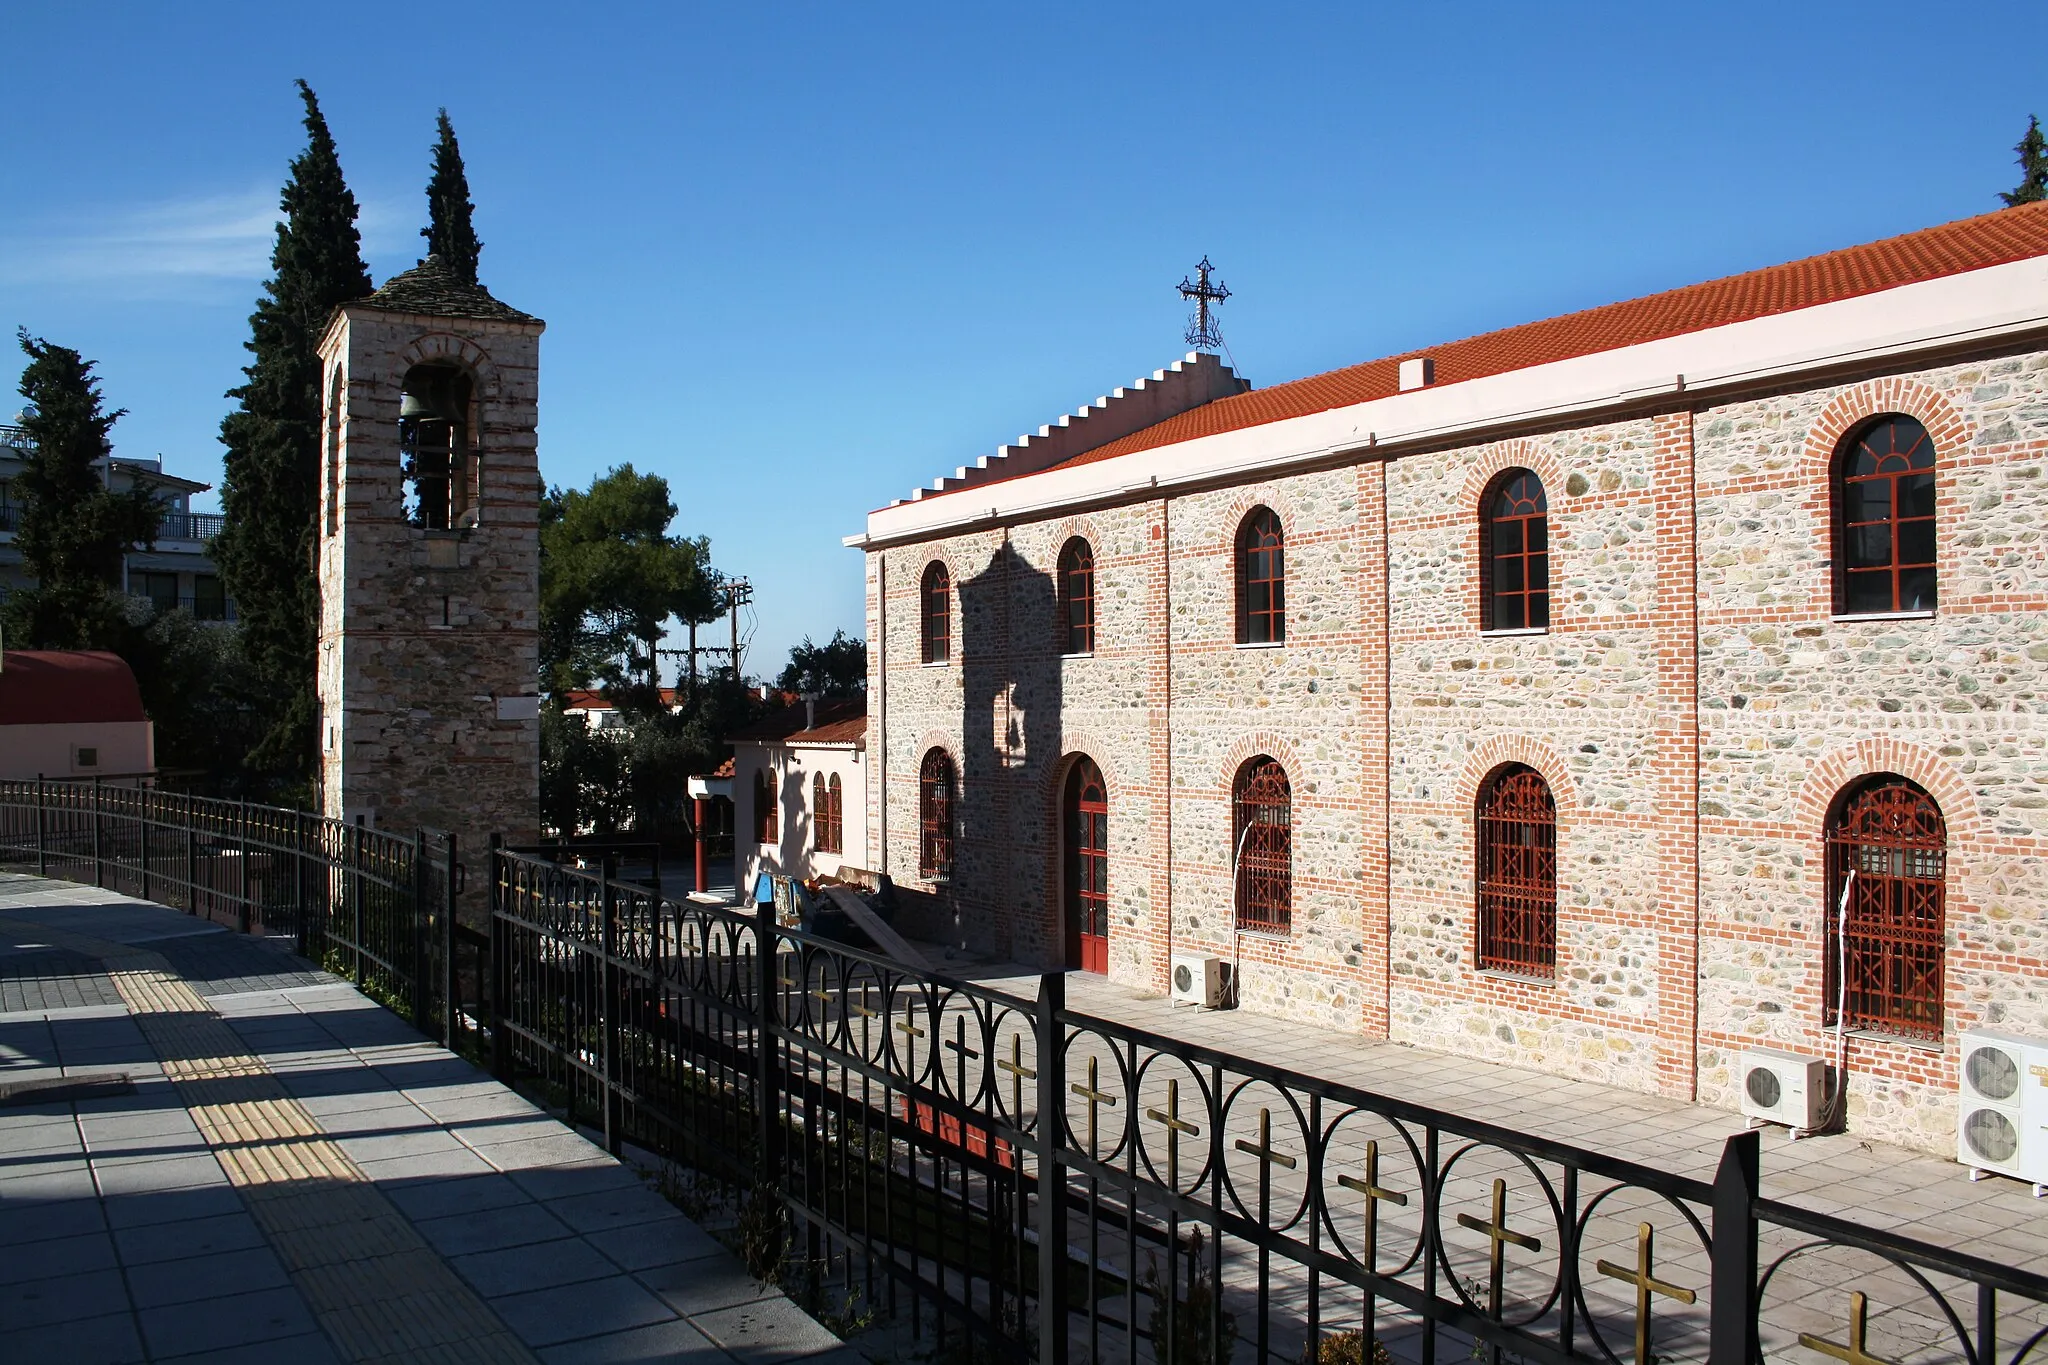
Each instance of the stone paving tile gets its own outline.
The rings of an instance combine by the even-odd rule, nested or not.
[[[691,1322],[745,1365],[776,1365],[833,1350],[842,1344],[834,1335],[802,1313],[786,1298],[776,1297],[695,1316]]]
[[[90,891],[38,899],[0,876],[0,918],[38,913],[50,932],[126,938],[167,959],[164,943],[221,979],[263,986],[213,994],[219,1014],[203,1016],[259,1067],[275,1064],[275,1087],[339,1154],[354,1148],[386,1219],[417,1220],[418,1255],[451,1267],[482,1289],[490,1311],[551,1360],[736,1359],[681,1315],[777,1303],[720,1326],[750,1362],[818,1358],[837,1341],[774,1291],[751,1280],[724,1249],[643,1185],[638,1175],[345,987],[265,979],[279,959],[271,945],[240,944],[172,913]],[[0,1115],[0,1163],[14,1162],[27,1178],[5,1183],[39,1198],[7,1203],[0,1252],[0,1360],[60,1360],[63,1365],[142,1358],[311,1362],[360,1357],[381,1328],[413,1311],[415,1276],[359,1283],[364,1309],[317,1318],[266,1231],[290,1204],[326,1264],[347,1268],[362,1213],[320,1214],[309,1197],[249,1205],[186,1108],[187,1090],[145,1074],[133,1094]],[[138,1059],[151,1040],[128,1017],[34,1019],[13,1030],[15,1075],[76,1060]],[[481,1349],[475,1328],[443,1321],[413,1342],[407,1356],[432,1354],[434,1330]],[[36,1319],[78,1314],[58,1337]],[[510,1358],[519,1352],[510,1338],[477,1358]]]

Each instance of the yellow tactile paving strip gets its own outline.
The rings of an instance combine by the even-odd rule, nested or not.
[[[344,1359],[355,1361],[531,1362],[536,1359],[287,1092],[261,1060],[244,1052],[234,1031],[156,954],[132,946],[0,917],[0,925],[33,931],[41,941],[99,958],[210,1147],[318,1321]]]

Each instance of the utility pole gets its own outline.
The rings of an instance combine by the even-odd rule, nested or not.
[[[752,600],[751,582],[745,578],[735,578],[729,582],[729,597],[731,644],[730,658],[735,684],[743,679],[742,659],[739,634],[739,608]]]

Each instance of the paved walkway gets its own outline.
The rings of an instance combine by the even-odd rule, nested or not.
[[[87,1365],[104,1361],[622,1361],[685,1358],[708,1365],[851,1365],[857,1358],[785,1298],[751,1280],[733,1257],[616,1160],[338,981],[271,946],[142,902],[35,878],[0,875],[0,1126],[0,1359]]]

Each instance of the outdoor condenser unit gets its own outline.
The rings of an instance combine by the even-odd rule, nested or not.
[[[1972,1181],[1993,1172],[2032,1183],[2037,1199],[2048,1189],[2048,1058],[2048,1041],[1990,1030],[1966,1030],[1960,1034],[1961,1056],[1958,1096],[1958,1161],[1970,1169]]]
[[[1170,998],[1174,1005],[1191,1004],[1212,1009],[1225,1008],[1230,1002],[1232,975],[1230,964],[1219,956],[1190,953],[1173,953],[1171,960]]]
[[[1741,1110],[1753,1127],[1765,1122],[1786,1125],[1794,1138],[1817,1131],[1821,1125],[1826,1094],[1826,1065],[1824,1059],[1773,1048],[1753,1048],[1741,1054]]]

